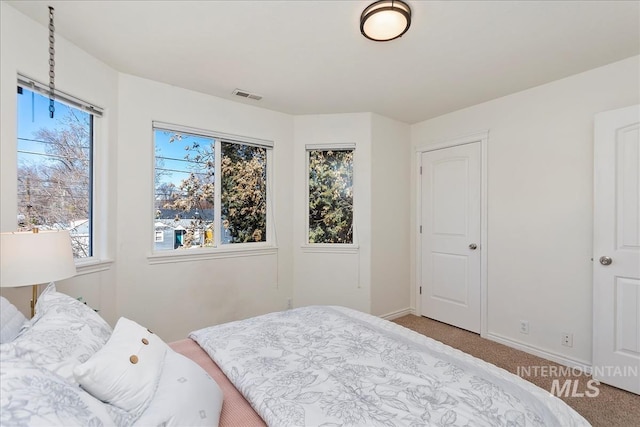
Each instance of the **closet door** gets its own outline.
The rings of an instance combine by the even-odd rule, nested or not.
[[[421,315],[474,332],[479,333],[481,326],[481,248],[480,242],[481,220],[481,142],[467,144],[425,152],[421,154],[421,235]]]
[[[594,161],[594,210],[593,333],[593,377],[600,381],[640,395],[640,105],[595,115]]]

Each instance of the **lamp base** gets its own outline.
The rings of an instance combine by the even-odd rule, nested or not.
[[[32,285],[32,290],[31,309],[31,318],[33,318],[35,314],[35,306],[37,301],[38,293],[38,285]]]

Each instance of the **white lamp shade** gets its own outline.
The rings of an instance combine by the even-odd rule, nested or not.
[[[41,231],[37,233],[26,232],[0,233],[0,287],[18,287],[46,283],[75,276],[76,272],[69,231]]]

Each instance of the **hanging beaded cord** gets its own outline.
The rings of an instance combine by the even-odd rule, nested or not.
[[[55,106],[54,106],[55,76],[55,51],[54,46],[55,42],[54,33],[55,28],[54,25],[54,7],[49,6],[49,72],[49,106],[50,118],[54,118]]]

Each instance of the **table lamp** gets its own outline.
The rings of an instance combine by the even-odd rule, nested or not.
[[[35,227],[31,232],[14,232],[0,233],[0,287],[15,287],[32,286],[31,314],[32,318],[35,313],[35,306],[38,295],[38,285],[75,276],[76,271],[69,232],[65,230],[47,231],[40,231]]]

